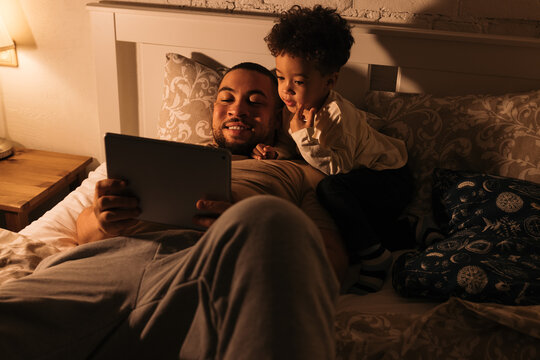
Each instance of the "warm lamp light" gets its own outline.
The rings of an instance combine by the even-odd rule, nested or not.
[[[18,64],[15,44],[11,38],[5,26],[1,17],[0,18],[0,65],[8,66],[12,66],[16,67]]]

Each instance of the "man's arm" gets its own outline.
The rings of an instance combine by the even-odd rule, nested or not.
[[[230,207],[232,206],[232,203],[226,201],[210,200],[202,199],[197,201],[196,208],[203,211],[210,215],[196,215],[193,219],[193,223],[199,226],[203,227],[208,228],[216,221],[218,217]]]

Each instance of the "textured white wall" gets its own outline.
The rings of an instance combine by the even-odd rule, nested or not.
[[[19,68],[0,67],[0,134],[25,147],[95,156],[99,154],[99,134],[96,105],[95,84],[88,14],[84,5],[91,0],[0,0],[0,14],[6,18],[7,26],[18,45]],[[301,3],[309,6],[318,3],[337,8],[344,16],[362,21],[403,24],[411,24],[417,27],[540,37],[540,0],[312,0],[306,0]],[[145,2],[184,6],[206,7],[239,11],[253,11],[275,13],[286,10],[297,0],[147,0],[137,2]]]
[[[169,5],[224,9],[235,11],[252,11],[272,13],[277,13],[286,10],[295,4],[301,4],[305,6],[311,6],[319,4],[335,8],[344,16],[350,19],[362,21],[398,24],[409,24],[417,27],[434,29],[496,34],[540,37],[540,0],[387,0],[307,0],[301,1],[291,0],[119,0],[124,1],[142,3],[155,3]]]

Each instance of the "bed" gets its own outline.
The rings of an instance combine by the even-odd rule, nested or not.
[[[336,323],[336,359],[503,359],[531,359],[540,357],[540,270],[540,65],[540,39],[434,31],[392,26],[352,23],[355,40],[350,59],[340,76],[336,90],[368,112],[370,123],[384,133],[405,139],[417,184],[415,198],[405,213],[416,241],[414,249],[394,252],[395,266],[381,291],[367,295],[342,294],[338,301]],[[275,21],[273,16],[251,13],[235,13],[155,5],[138,5],[104,1],[86,5],[91,20],[97,78],[100,137],[109,132],[200,143],[209,142],[208,114],[217,82],[224,69],[242,61],[254,61],[273,69],[274,63],[262,39]],[[91,202],[95,182],[105,175],[103,150],[98,168],[91,172],[82,185],[39,219],[17,233],[0,230],[0,283],[30,274],[42,258],[74,246],[75,217]],[[504,217],[495,211],[505,208]]]

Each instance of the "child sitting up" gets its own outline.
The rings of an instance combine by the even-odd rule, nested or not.
[[[317,194],[321,202],[333,217],[340,230],[350,257],[351,264],[360,264],[361,269],[358,281],[350,290],[360,294],[379,290],[392,263],[392,256],[385,246],[399,242],[396,234],[397,220],[412,196],[412,178],[406,165],[408,159],[404,141],[381,134],[369,126],[366,120],[366,114],[333,90],[341,68],[349,59],[351,47],[354,41],[349,24],[334,10],[317,5],[313,9],[294,6],[288,11],[283,13],[265,40],[275,60],[279,94],[285,105],[283,112],[283,131],[275,148],[260,143],[253,151],[252,157],[259,159],[284,159],[293,157],[298,152],[309,164],[327,175],[317,186]]]

